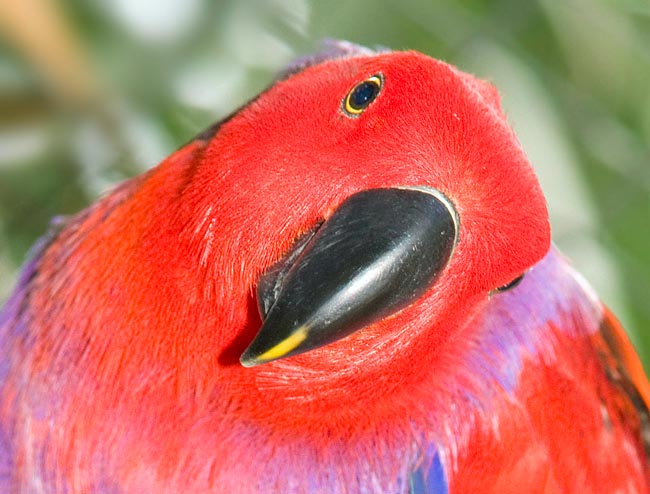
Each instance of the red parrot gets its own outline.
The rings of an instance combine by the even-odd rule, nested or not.
[[[321,53],[295,61],[265,92],[188,143],[147,173],[127,181],[81,213],[56,222],[50,234],[37,244],[0,316],[0,493],[243,493],[393,493],[397,494],[536,493],[650,493],[650,388],[640,362],[619,324],[551,243],[546,202],[533,171],[500,106],[498,93],[490,84],[417,52],[374,51],[343,42],[331,42]]]

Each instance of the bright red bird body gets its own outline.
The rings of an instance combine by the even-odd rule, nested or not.
[[[88,209],[62,222],[34,251],[0,317],[0,493],[412,493],[650,493],[648,381],[620,326],[550,243],[546,206],[534,173],[500,109],[497,93],[489,84],[415,52],[375,54],[340,43],[328,56],[305,61],[240,111],[187,144],[149,172],[123,184]],[[424,295],[411,304],[328,345],[250,368],[243,367],[238,360],[262,325],[255,294],[259,278],[302,237],[334,215],[343,201],[361,191],[398,187],[434,188],[452,203],[459,221],[451,258]],[[346,94],[376,73],[379,91],[359,115],[346,112]],[[496,290],[524,273],[522,282],[506,292]],[[264,354],[276,356],[279,346]]]

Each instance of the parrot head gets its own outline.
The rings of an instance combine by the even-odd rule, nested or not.
[[[237,254],[212,250],[215,283],[227,272],[241,292],[254,291],[262,328],[250,329],[235,344],[243,365],[248,367],[299,354],[292,362],[353,361],[368,363],[368,354],[401,352],[411,344],[424,345],[428,354],[455,330],[456,319],[497,289],[518,278],[549,250],[550,236],[546,204],[534,173],[501,110],[496,90],[489,84],[416,52],[375,53],[359,49],[355,53],[302,63],[217,128],[188,191],[196,210],[214,216],[215,204],[231,216],[219,219],[220,231],[198,236],[203,245],[211,245],[209,235],[220,235]],[[430,328],[425,335],[417,328]]]

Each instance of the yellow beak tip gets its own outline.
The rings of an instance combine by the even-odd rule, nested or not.
[[[264,363],[281,358],[289,353],[299,346],[308,336],[308,330],[307,326],[301,326],[289,336],[269,349],[257,356],[244,358],[243,355],[239,362],[245,367],[249,368]]]

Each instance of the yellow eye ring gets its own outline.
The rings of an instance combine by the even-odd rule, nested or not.
[[[377,74],[355,85],[343,100],[342,110],[349,116],[354,117],[359,116],[376,98],[379,94],[383,85],[383,75]]]

